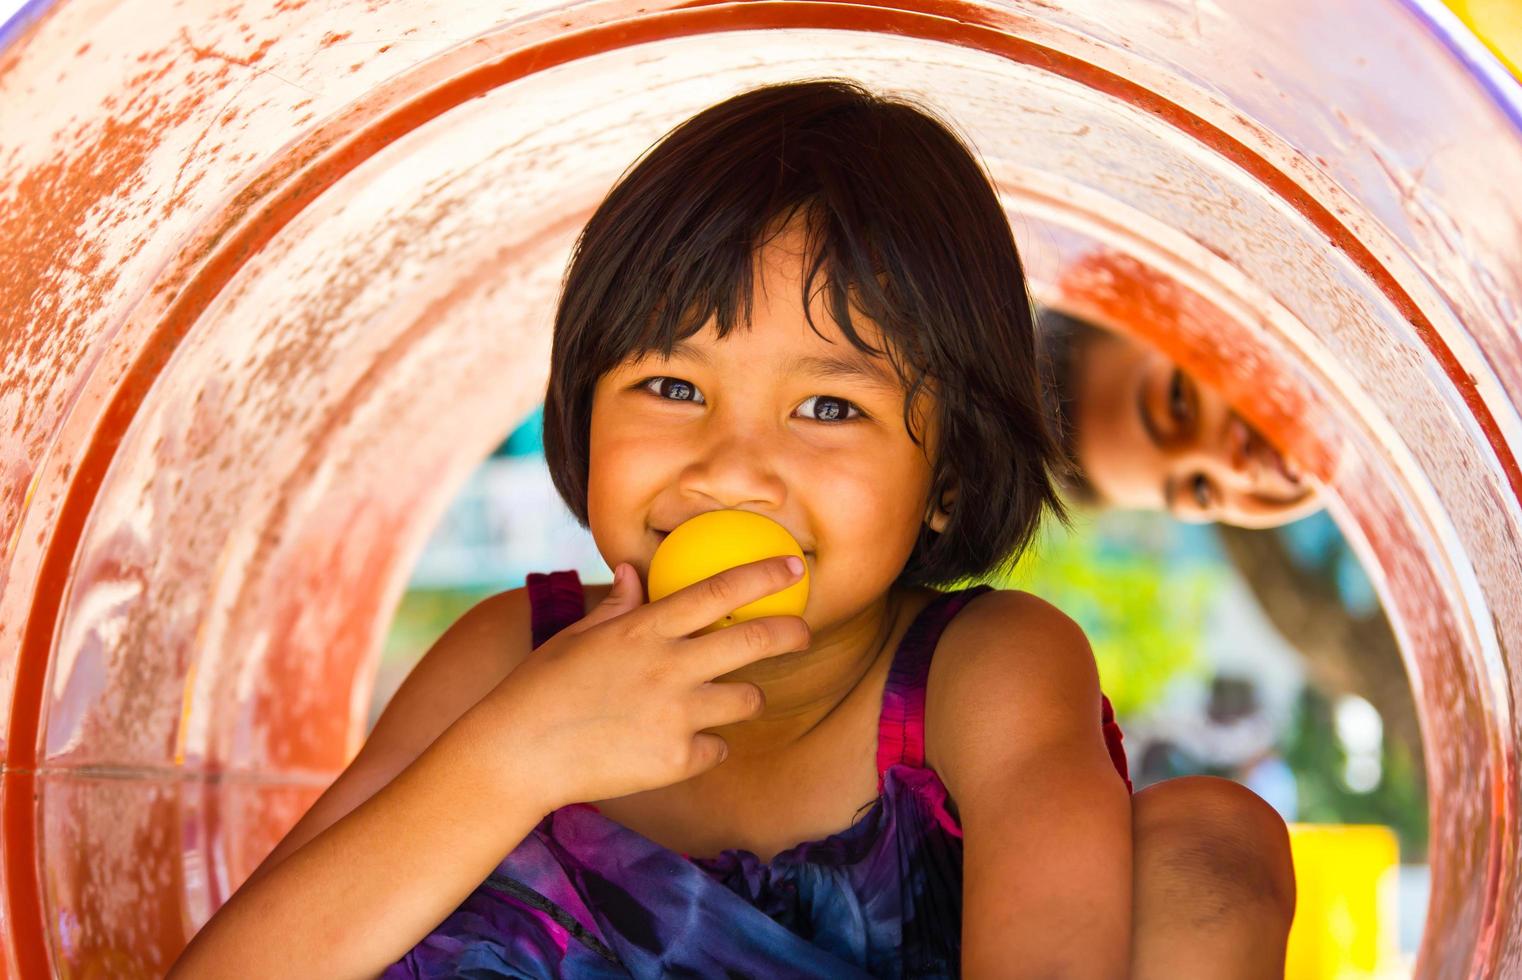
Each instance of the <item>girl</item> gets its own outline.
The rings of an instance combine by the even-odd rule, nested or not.
[[[675,129],[614,187],[580,236],[557,313],[545,418],[546,454],[558,489],[616,571],[612,587],[583,587],[572,572],[530,576],[527,587],[486,600],[453,625],[406,680],[357,758],[189,946],[176,974],[533,977],[1125,976],[1131,956],[1132,818],[1123,757],[1082,631],[1053,607],[1019,591],[932,588],[1009,568],[1047,510],[1062,516],[1052,485],[1060,449],[1041,412],[1029,299],[1007,220],[980,166],[949,130],[921,109],[836,80],[769,86],[723,102]],[[641,583],[660,538],[690,516],[727,507],[777,519],[805,548],[812,585],[803,617],[770,617],[694,638],[695,631],[800,575],[781,557],[737,567],[650,604]]]
[[[1276,527],[1304,517],[1323,506],[1316,487],[1217,392],[1137,336],[1048,309],[1039,314],[1039,336],[1052,364],[1052,397],[1066,430],[1065,453],[1072,462],[1065,488],[1065,499],[1093,508],[1109,506],[1166,511],[1182,522],[1217,522],[1251,528]]]

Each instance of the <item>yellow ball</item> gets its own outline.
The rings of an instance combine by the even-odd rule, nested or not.
[[[737,510],[720,510],[703,513],[680,524],[659,544],[650,562],[647,587],[651,602],[733,567],[774,556],[793,555],[803,558],[802,547],[782,525],[760,514]],[[696,636],[755,618],[778,615],[802,615],[808,598],[809,570],[806,563],[803,577],[792,585],[741,606],[711,625],[697,632]]]

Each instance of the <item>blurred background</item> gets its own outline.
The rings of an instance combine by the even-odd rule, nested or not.
[[[1181,523],[1159,512],[1077,511],[1073,533],[1052,523],[1009,580],[989,581],[997,587],[1026,589],[1054,603],[1084,626],[1099,662],[1103,687],[1116,707],[1137,789],[1174,775],[1209,774],[1235,779],[1252,788],[1296,827],[1297,866],[1312,867],[1316,848],[1336,856],[1339,880],[1360,874],[1375,890],[1328,896],[1329,909],[1303,879],[1297,922],[1316,921],[1322,946],[1335,940],[1347,961],[1354,946],[1379,970],[1314,975],[1408,976],[1420,941],[1427,894],[1427,812],[1420,741],[1409,683],[1396,645],[1370,582],[1333,522],[1324,512],[1269,531]],[[370,725],[417,659],[453,621],[486,595],[523,585],[528,572],[575,568],[585,582],[609,582],[612,572],[557,495],[543,460],[540,411],[533,412],[470,477],[429,540],[386,640],[370,713]],[[1307,947],[1301,960],[1324,955]],[[1310,966],[1288,975],[1313,975]]]

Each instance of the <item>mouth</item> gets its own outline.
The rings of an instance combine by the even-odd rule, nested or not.
[[[1301,476],[1284,458],[1275,448],[1254,429],[1242,422],[1242,428],[1245,435],[1243,449],[1248,457],[1256,462],[1260,470],[1271,470],[1292,486],[1301,486]]]
[[[1281,454],[1271,445],[1260,438],[1258,442],[1258,449],[1261,459],[1290,484],[1297,486],[1301,483],[1301,477],[1287,462]]]
[[[650,531],[656,536],[658,544],[666,538],[670,534],[670,530],[664,530],[656,528],[650,528]],[[803,550],[804,559],[811,560],[814,558],[814,552],[810,549]]]

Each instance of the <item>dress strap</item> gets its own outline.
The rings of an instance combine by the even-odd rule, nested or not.
[[[931,659],[941,634],[948,623],[969,601],[993,587],[983,584],[943,594],[921,609],[901,640],[893,658],[885,686],[879,723],[877,753],[878,791],[882,792],[884,774],[893,765],[904,764],[916,767],[924,767],[924,713],[925,691]]]
[[[539,646],[562,629],[583,618],[585,614],[585,602],[582,585],[575,569],[545,573],[529,573],[525,579],[530,599],[533,649]]]
[[[1108,697],[1102,694],[1101,715],[1101,728],[1112,763],[1126,785],[1128,792],[1134,792],[1134,786],[1129,776],[1128,761],[1123,743],[1124,737],[1121,729],[1117,722],[1113,706]]]

